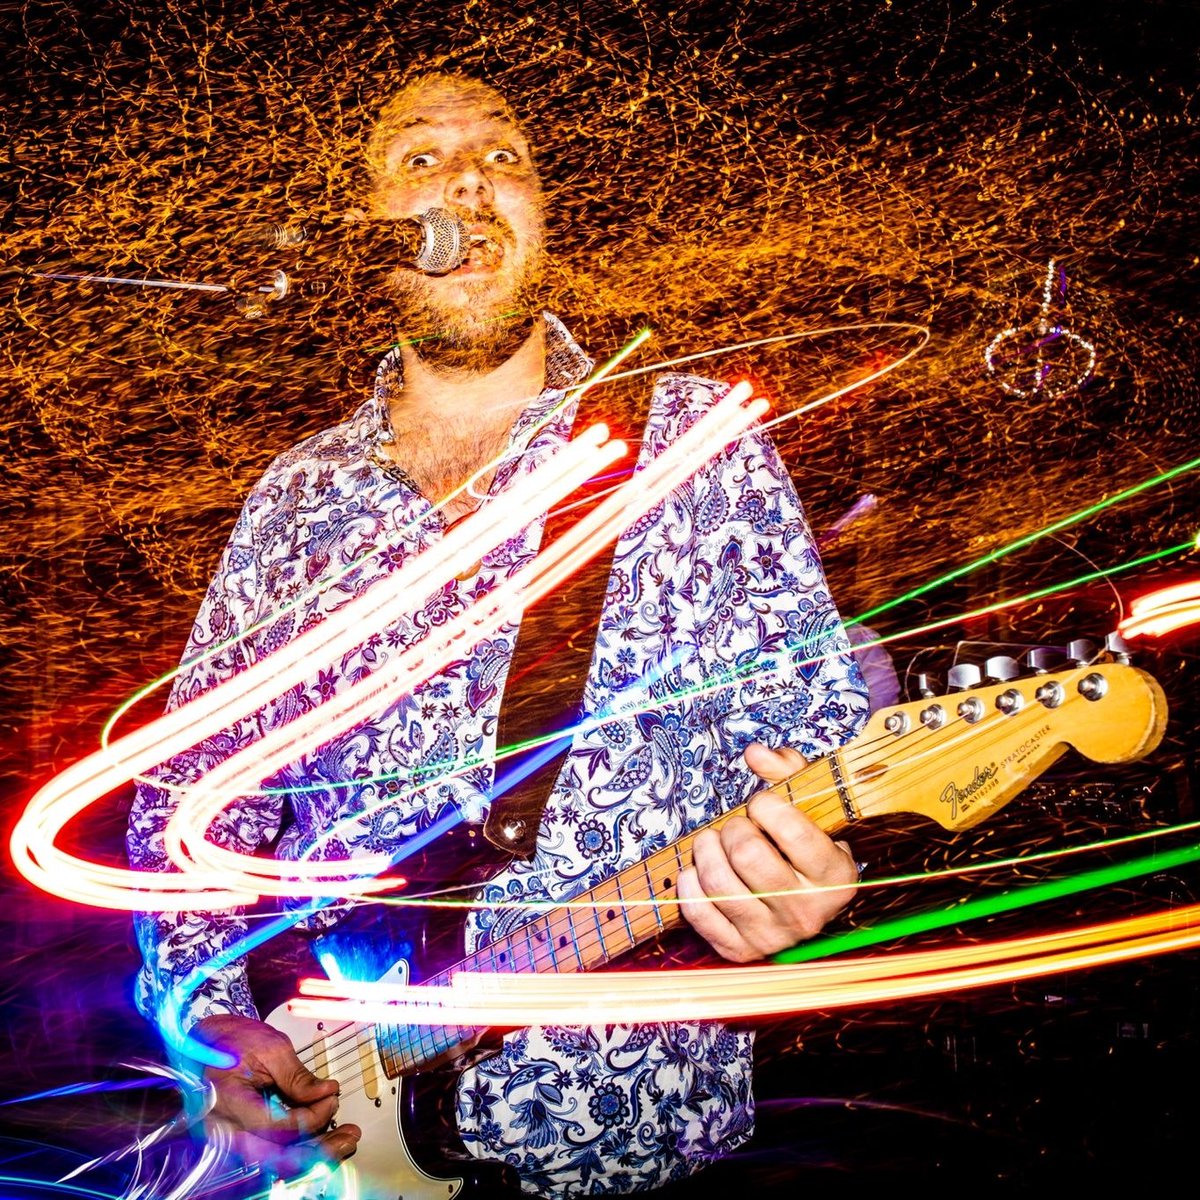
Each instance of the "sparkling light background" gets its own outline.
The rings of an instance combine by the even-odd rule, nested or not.
[[[816,531],[827,531],[863,493],[878,503],[824,551],[842,612],[852,617],[1198,454],[1196,56],[1184,0],[1146,4],[747,3],[518,5],[141,3],[10,5],[0,14],[8,63],[0,120],[6,154],[0,243],[5,504],[0,731],[10,766],[5,831],[36,784],[94,747],[106,716],[140,685],[174,667],[194,610],[245,492],[274,453],[353,408],[391,331],[357,304],[353,276],[330,266],[323,299],[290,298],[252,320],[224,296],[36,280],[33,268],[219,282],[291,265],[287,256],[238,241],[255,222],[335,213],[355,199],[358,145],[375,104],[414,66],[465,69],[509,93],[532,127],[549,189],[551,307],[601,359],[648,323],[655,331],[635,365],[806,328],[905,321],[929,327],[930,342],[902,371],[777,431]],[[943,1130],[999,1127],[1018,1178],[1134,1165],[1087,1105],[1126,1077],[1103,1073],[1132,1057],[1152,1098],[1120,1119],[1165,1151],[1194,1106],[1167,1065],[1194,1053],[1189,972],[1179,961],[960,1001],[870,1007],[782,1024],[772,1038],[792,1074],[768,1077],[773,1103],[808,1097],[787,1119],[803,1139],[820,1092],[901,1106],[914,1121],[912,1143],[879,1150],[901,1178],[926,1135],[932,1159],[971,1156]],[[127,996],[134,961],[123,919],[84,913],[7,882],[6,1098],[57,1084],[136,1078],[119,1063],[154,1051]],[[1167,687],[1173,714],[1165,745],[1146,765],[1081,772],[1013,804],[1011,816],[957,841],[929,833],[867,847],[879,875],[1183,822],[1193,817],[1196,634],[1183,629],[1138,657]],[[1200,522],[1194,471],[872,620],[887,635],[1189,541]],[[1181,554],[1154,567],[895,645],[899,671],[944,677],[960,641],[1063,642],[1112,630],[1136,595],[1200,570]],[[863,374],[912,343],[897,333],[866,328],[699,364],[710,375],[750,374],[781,413]],[[64,1148],[121,1142],[146,1093],[11,1105],[0,1110],[15,1136]],[[1032,356],[988,371],[983,352],[1007,328],[1035,337],[1049,260],[1064,272],[1052,319],[1096,347],[1095,372],[1077,383],[1079,357],[1050,348],[1042,383]],[[1194,879],[1175,873],[1078,900],[1086,912],[1189,899]],[[855,919],[876,919],[955,900],[954,883],[869,893]],[[120,796],[77,837],[97,857],[120,854]],[[823,1126],[786,1171],[814,1174],[851,1151]],[[643,387],[613,385],[610,418],[619,433]],[[1027,928],[1075,912],[1026,912]],[[1013,887],[1011,871],[974,889]],[[157,696],[129,719],[154,716]]]

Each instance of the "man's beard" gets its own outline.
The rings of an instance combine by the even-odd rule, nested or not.
[[[435,373],[485,373],[507,361],[525,343],[538,316],[543,254],[540,242],[529,247],[519,261],[509,258],[516,254],[515,241],[505,223],[493,218],[497,228],[494,235],[505,249],[501,272],[516,267],[508,285],[493,275],[454,279],[453,298],[427,277],[407,270],[392,277],[400,324],[418,357]]]

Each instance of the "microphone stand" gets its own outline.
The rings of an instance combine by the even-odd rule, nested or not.
[[[195,291],[214,294],[233,293],[238,295],[240,310],[244,316],[255,317],[264,314],[268,305],[284,298],[292,290],[289,276],[282,270],[274,270],[264,283],[246,290],[232,285],[202,283],[189,281],[152,278],[139,278],[83,273],[41,272],[32,270],[26,273],[36,278],[58,281],[84,282]]]

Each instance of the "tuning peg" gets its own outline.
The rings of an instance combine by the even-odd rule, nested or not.
[[[1036,674],[1043,674],[1050,671],[1063,662],[1063,655],[1060,650],[1050,647],[1036,647],[1027,652],[1024,658],[1025,665]]]
[[[987,678],[992,681],[1003,682],[1016,678],[1020,673],[1020,666],[1014,658],[1002,655],[992,657],[986,660],[984,671]]]
[[[959,663],[950,669],[947,678],[948,690],[962,690],[978,686],[981,682],[982,676],[980,669],[975,663]]]
[[[934,697],[937,693],[938,689],[931,677],[925,673],[918,673],[916,676],[916,685],[918,693],[922,698],[928,699]]]
[[[1130,647],[1122,635],[1117,632],[1111,632],[1105,638],[1105,648],[1115,661],[1128,665],[1130,661]]]
[[[1098,647],[1094,642],[1088,639],[1074,639],[1067,646],[1067,658],[1074,663],[1081,666],[1093,663],[1097,657]]]

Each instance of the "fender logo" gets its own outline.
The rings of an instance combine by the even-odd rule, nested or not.
[[[980,792],[991,790],[989,786],[998,774],[998,766],[993,763],[984,768],[976,766],[972,780],[962,789],[952,782],[948,783],[939,798],[942,803],[950,806],[951,819],[956,819],[961,813],[965,813],[981,797]]]

